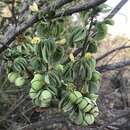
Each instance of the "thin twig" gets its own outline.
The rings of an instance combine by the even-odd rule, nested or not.
[[[112,64],[104,65],[96,67],[96,69],[102,73],[108,71],[119,69],[130,65],[130,60],[125,60],[127,61],[122,61]]]
[[[128,1],[129,0],[121,0],[117,5],[106,18],[111,18],[115,16],[119,11]]]
[[[123,46],[115,48],[107,52],[95,60],[98,62],[108,56],[116,51],[118,51],[124,49],[130,48],[130,46],[124,46],[123,44]]]
[[[116,53],[109,58],[107,60],[104,64],[105,65],[109,64],[110,60],[111,62],[112,60],[120,51],[118,51],[120,50],[116,51]],[[126,44],[127,43],[122,44],[125,46]]]
[[[57,15],[53,16],[53,18],[57,18],[63,16],[61,17],[66,16],[71,16],[72,14],[84,11],[88,11],[90,9],[94,8],[99,5],[105,2],[106,1],[108,0],[95,0],[97,1],[92,0],[90,1],[88,1],[82,5],[75,6],[69,9],[67,9],[63,12],[59,12],[55,14]]]
[[[12,0],[12,13],[13,25],[14,23],[17,27],[17,20],[15,14],[15,0]]]
[[[89,45],[89,38],[91,30],[93,25],[94,15],[92,15],[90,21],[89,29],[86,31],[86,35],[83,45],[81,58],[82,57],[85,55],[85,52]]]
[[[20,95],[22,96],[17,100],[15,104],[12,105],[10,109],[0,121],[1,122],[6,120],[10,114],[14,112],[28,97],[26,95],[24,98],[24,95]]]

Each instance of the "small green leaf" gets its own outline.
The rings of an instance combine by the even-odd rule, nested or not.
[[[107,29],[108,31],[107,25],[103,22],[98,22],[96,25],[96,30],[97,30],[95,38],[97,40],[101,40],[105,38],[107,34]]]
[[[45,63],[48,63],[48,57],[49,59],[48,54],[49,53],[45,45],[42,50],[42,54],[43,60]]]
[[[63,47],[58,46],[55,51],[53,55],[53,60],[54,62],[58,62],[63,56],[64,55],[64,51]]]
[[[108,18],[103,21],[105,24],[111,25],[114,25],[114,20]]]

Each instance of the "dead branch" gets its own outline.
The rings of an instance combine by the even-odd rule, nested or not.
[[[81,12],[82,11],[86,11],[97,6],[106,1],[108,0],[98,0],[94,1],[96,0],[92,0],[90,1],[89,1],[82,5],[78,6],[76,6],[67,10],[63,11],[65,12],[60,12],[55,15],[54,18],[60,17],[63,16],[69,16],[75,13]]]
[[[124,46],[123,44],[123,46],[115,48],[107,52],[95,60],[98,62],[111,54],[117,51],[124,49],[130,48],[130,46]]]
[[[119,11],[128,1],[129,0],[121,0],[117,5],[106,18],[111,18],[115,16]]]
[[[112,64],[104,65],[97,67],[97,71],[98,70],[102,73],[108,71],[114,70],[122,68],[126,66],[129,66],[130,64],[130,60],[126,60],[128,61],[122,61]]]

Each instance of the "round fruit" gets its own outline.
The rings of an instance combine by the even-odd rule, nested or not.
[[[8,74],[8,78],[11,83],[14,83],[16,79],[19,75],[19,74],[15,72],[12,72]]]
[[[50,103],[47,103],[41,102],[40,107],[45,107],[43,108],[48,107],[50,106]]]
[[[74,103],[80,98],[82,98],[82,94],[78,91],[73,91],[75,92],[71,92],[69,96],[70,101],[73,103]]]
[[[64,69],[63,66],[64,65],[58,64],[57,64],[55,68],[59,73],[62,73]]]
[[[37,80],[33,82],[32,81],[32,86],[31,86],[35,91],[39,91],[43,86],[45,84],[41,81]]]
[[[31,82],[32,87],[35,91],[39,91],[43,86],[45,84],[43,76],[40,74],[35,74],[35,75]]]
[[[43,75],[39,74],[35,74],[33,79],[38,80],[43,80]]]
[[[80,110],[81,110],[85,109],[88,104],[88,102],[84,97],[81,102],[79,103],[81,104],[78,104]]]
[[[89,125],[93,124],[95,119],[93,115],[91,114],[86,114],[84,118],[84,119],[88,125]]]
[[[40,106],[41,105],[41,101],[37,98],[36,98],[32,100],[33,102],[36,106]]]
[[[85,97],[84,98],[88,103],[88,105],[82,110],[85,112],[89,112],[94,106],[95,105],[89,98]]]
[[[35,99],[37,96],[37,92],[35,92],[35,90],[31,88],[29,92],[29,94],[30,98]]]
[[[47,103],[51,101],[52,99],[52,95],[50,91],[46,90],[42,91],[42,92],[39,98],[42,102]]]
[[[97,81],[100,80],[101,76],[101,73],[97,71],[94,71],[92,74],[92,79],[93,81]]]
[[[91,115],[92,113],[94,117],[97,117],[99,115],[99,111],[98,107],[95,107],[90,111]]]
[[[19,87],[24,85],[25,81],[26,80],[22,77],[18,77],[17,79],[16,77],[15,84],[15,85]]]

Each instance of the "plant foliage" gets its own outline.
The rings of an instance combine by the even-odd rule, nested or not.
[[[59,103],[59,109],[67,114],[70,120],[75,124],[85,126],[90,125],[94,123],[95,119],[99,113],[98,107],[96,103],[98,96],[98,91],[100,87],[100,83],[101,75],[96,69],[96,61],[92,53],[96,53],[100,42],[100,40],[104,39],[107,33],[107,25],[113,24],[112,20],[106,19],[102,21],[98,21],[97,18],[98,14],[102,12],[106,6],[100,6],[87,12],[80,13],[80,19],[82,20],[82,24],[74,25],[67,25],[70,21],[71,17],[63,17],[49,21],[46,20],[40,21],[33,27],[17,38],[15,42],[15,46],[11,49],[7,49],[4,58],[6,62],[6,68],[8,76],[8,79],[18,87],[26,86],[27,83],[30,83],[30,89],[29,94],[32,101],[34,105],[41,107],[51,107],[52,100],[58,99]],[[30,6],[32,13],[38,12],[36,4]],[[81,48],[81,53],[74,55],[74,53],[77,48]],[[44,13],[39,12],[39,17],[44,17]],[[84,44],[88,44],[86,48],[83,48]],[[85,53],[81,54],[83,50]]]

